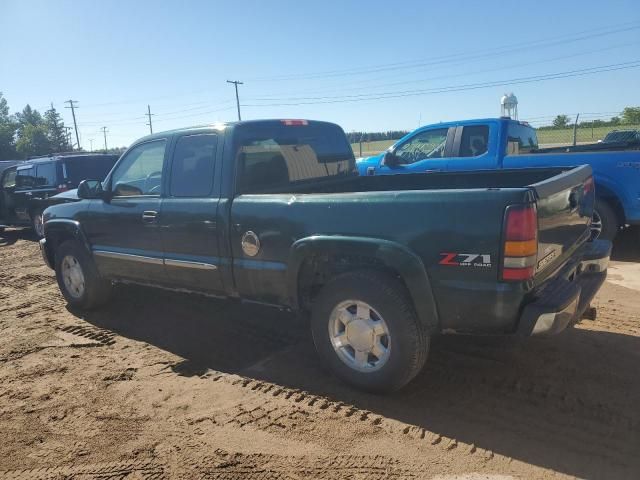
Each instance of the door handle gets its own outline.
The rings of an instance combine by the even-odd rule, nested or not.
[[[27,191],[29,192],[25,192],[25,195],[28,196],[32,196],[33,194],[34,193]]]
[[[155,223],[157,220],[158,212],[156,211],[144,211],[142,214],[142,221],[145,223]]]

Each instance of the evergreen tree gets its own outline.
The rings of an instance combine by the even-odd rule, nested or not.
[[[29,104],[27,104],[22,111],[15,114],[15,118],[18,124],[18,136],[21,136],[23,131],[28,125],[35,126],[43,126],[43,120],[41,114],[36,110],[31,108]]]
[[[51,151],[54,153],[68,151],[72,149],[69,145],[64,126],[61,116],[51,103],[51,108],[44,113],[44,120]]]
[[[15,147],[15,135],[16,125],[15,123],[9,114],[9,108],[6,100],[0,91],[0,160],[5,160],[14,159],[18,156]]]

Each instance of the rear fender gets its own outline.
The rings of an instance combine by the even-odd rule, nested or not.
[[[297,240],[290,249],[287,279],[287,286],[290,305],[296,310],[300,308],[299,289],[299,275],[301,267],[306,259],[323,255],[351,255],[374,259],[398,274],[406,286],[408,290],[419,318],[430,334],[436,332],[439,324],[438,315],[429,278],[421,260],[417,255],[405,247],[397,243],[385,240],[363,237],[329,236],[313,236]]]

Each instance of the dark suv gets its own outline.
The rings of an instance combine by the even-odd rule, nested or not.
[[[49,198],[59,193],[77,188],[81,180],[89,178],[104,178],[118,159],[118,155],[71,153],[69,154],[60,154],[28,160],[6,169],[0,175],[0,227],[8,225],[20,226],[31,225],[38,236],[43,237],[42,216],[43,210],[51,204]]]

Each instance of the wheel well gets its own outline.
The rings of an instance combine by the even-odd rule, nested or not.
[[[609,192],[603,192],[602,195],[598,195],[596,198],[596,202],[605,202],[608,206],[612,208],[618,219],[619,225],[625,225],[625,218],[624,209],[621,203],[617,197]]]
[[[404,281],[397,271],[387,265],[380,260],[374,257],[346,254],[317,254],[305,259],[298,272],[298,304],[301,310],[309,311],[313,300],[323,286],[336,276],[351,271],[364,269],[380,271],[395,278],[406,288]]]
[[[59,246],[64,242],[68,240],[73,240],[76,238],[73,233],[65,229],[58,229],[51,232],[47,232],[47,249],[53,257],[49,260],[53,260],[52,264],[54,264],[55,258],[55,253]]]

